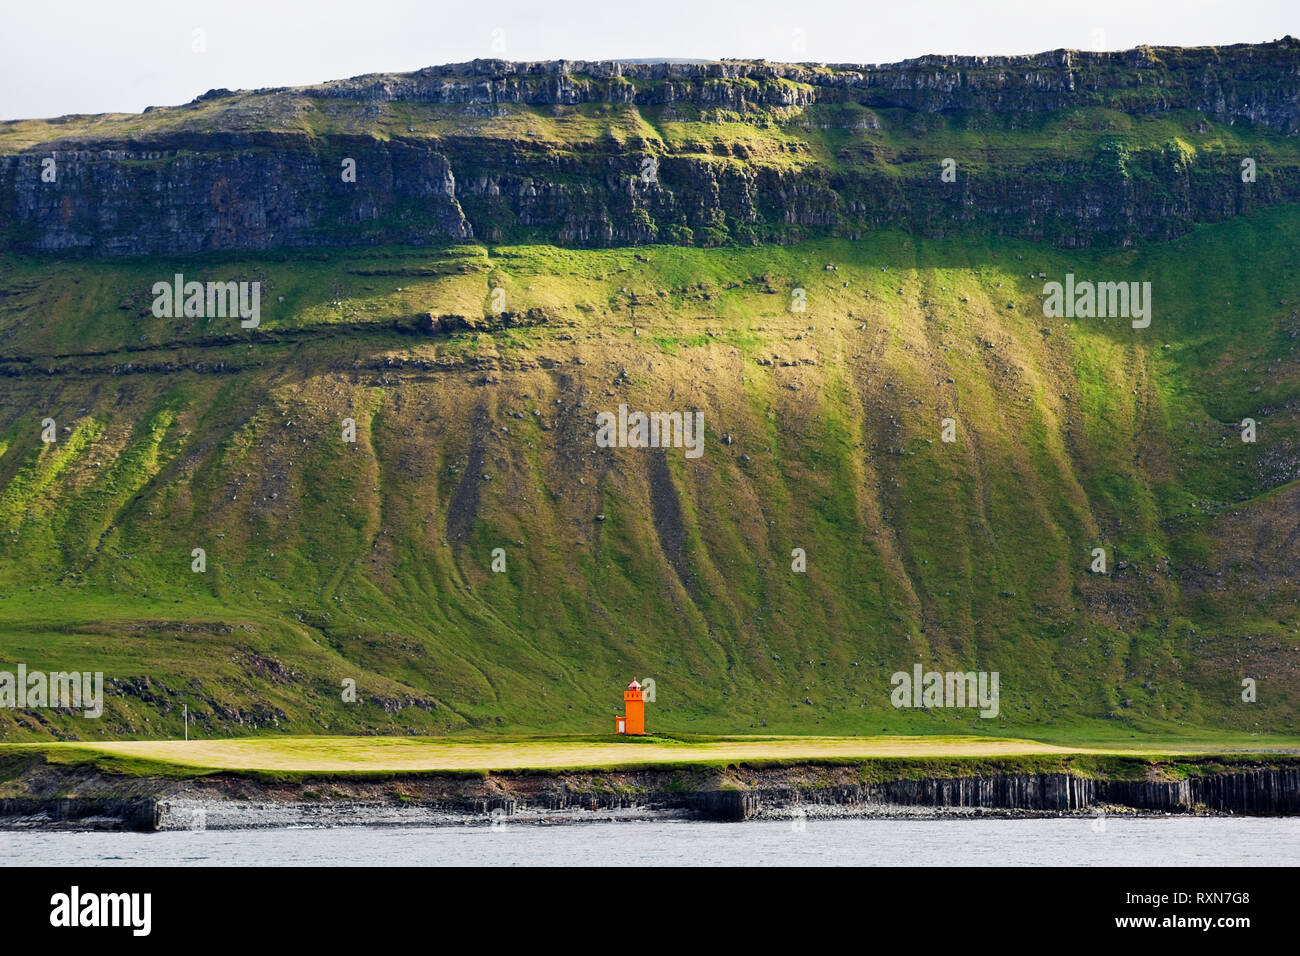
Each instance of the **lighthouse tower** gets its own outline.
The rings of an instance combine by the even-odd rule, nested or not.
[[[645,705],[645,696],[640,684],[634,679],[624,693],[625,715],[616,717],[616,730],[617,734],[645,735],[644,711]]]

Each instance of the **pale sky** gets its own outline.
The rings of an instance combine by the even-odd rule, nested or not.
[[[444,0],[309,0],[293,3],[259,0],[56,0],[35,3],[6,0],[0,20],[0,119],[101,112],[138,112],[147,106],[184,103],[208,89],[303,85],[365,73],[414,70],[429,65],[491,57],[515,60],[756,57],[784,61],[884,63],[931,53],[986,54],[1039,52],[1063,47],[1114,50],[1140,45],[1223,45],[1300,35],[1300,4],[1295,0],[794,0]]]

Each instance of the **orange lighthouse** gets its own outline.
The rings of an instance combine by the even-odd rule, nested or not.
[[[640,684],[634,679],[624,693],[625,708],[626,714],[616,717],[616,734],[645,735],[644,711],[645,703],[645,696]]]

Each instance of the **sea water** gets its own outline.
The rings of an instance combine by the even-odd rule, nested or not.
[[[843,819],[744,822],[640,821],[546,825],[518,823],[432,827],[347,827],[187,831],[156,833],[42,831],[0,831],[0,865],[224,865],[391,865],[395,866],[482,865],[625,865],[633,857],[641,865],[959,865],[1178,866],[1227,865],[1300,866],[1300,818],[1153,818],[1079,817],[1071,818],[933,820]]]

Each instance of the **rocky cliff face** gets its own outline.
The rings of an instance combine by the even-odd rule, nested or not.
[[[0,829],[69,828],[164,830],[300,825],[436,825],[546,818],[552,822],[580,820],[602,812],[639,811],[643,818],[661,816],[733,821],[811,816],[914,817],[956,811],[963,815],[1054,816],[1108,812],[1293,816],[1300,812],[1300,774],[1291,758],[1237,757],[1217,769],[1178,780],[1160,778],[1155,763],[1149,780],[1108,779],[1106,774],[1000,772],[996,766],[979,775],[945,773],[861,783],[862,766],[799,765],[761,770],[739,766],[713,771],[690,767],[592,772],[493,772],[485,777],[427,774],[372,781],[334,777],[271,785],[233,773],[182,781],[101,773],[77,767],[54,767],[35,759],[8,785],[12,795],[0,797]]]
[[[1060,50],[1029,56],[929,56],[887,65],[818,65],[739,62],[634,64],[614,62],[560,61],[529,63],[489,60],[429,68],[404,76],[374,75],[332,82],[311,90],[318,96],[367,102],[406,101],[488,106],[506,103],[545,106],[609,103],[648,105],[688,104],[748,111],[777,106],[802,107],[820,103],[848,103],[931,112],[970,110],[998,113],[1040,112],[1091,106],[1115,107],[1138,115],[1191,108],[1226,124],[1244,120],[1292,135],[1300,131],[1300,42],[1288,37],[1271,44],[1192,49],[1142,48],[1115,53]]]
[[[23,156],[0,157],[0,181],[7,217],[15,224],[14,244],[35,251],[85,250],[101,256],[394,241],[419,242],[471,239],[473,232],[455,198],[455,181],[448,159],[438,151],[400,143],[380,145],[370,141],[333,143],[367,168],[367,188],[349,193],[339,176],[322,168],[328,161],[317,146],[300,136],[278,134],[169,137],[146,145],[127,142],[88,143],[57,151],[58,187],[42,188],[40,163]]]
[[[886,66],[824,66],[734,62],[683,64],[477,61],[401,75],[372,75],[301,89],[210,92],[184,107],[148,110],[144,116],[0,124],[0,242],[22,251],[116,255],[376,243],[532,240],[571,245],[793,241],[814,234],[854,235],[888,225],[935,236],[975,227],[1070,247],[1167,238],[1258,205],[1300,200],[1300,42],[1287,38],[1270,44],[1212,49],[1139,49],[1117,54],[1058,51],[1027,57],[928,57]],[[339,167],[346,158],[356,163],[356,182],[345,181]],[[1254,181],[1242,182],[1243,158],[1257,164]],[[945,158],[955,163],[951,182],[940,177]],[[42,177],[51,158],[57,166],[53,182]]]

